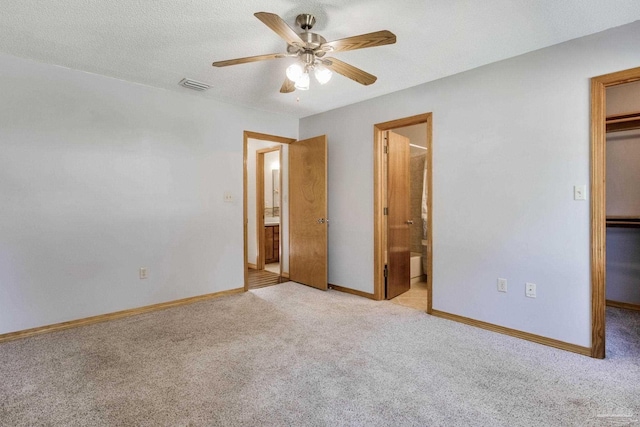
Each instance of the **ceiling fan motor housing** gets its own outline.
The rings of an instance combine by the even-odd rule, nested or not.
[[[313,50],[318,48],[321,44],[326,43],[326,39],[320,35],[315,33],[309,32],[304,32],[299,34],[300,38],[305,42],[305,48]]]

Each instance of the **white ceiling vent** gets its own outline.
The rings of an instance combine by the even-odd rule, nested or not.
[[[184,78],[178,84],[186,88],[198,91],[204,91],[210,88],[211,86],[205,83],[199,82],[197,81]]]

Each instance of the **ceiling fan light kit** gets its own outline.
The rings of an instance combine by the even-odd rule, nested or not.
[[[377,77],[351,65],[334,58],[324,58],[328,52],[341,52],[396,43],[396,36],[389,31],[385,30],[346,38],[330,42],[320,35],[309,31],[315,23],[315,18],[309,14],[302,14],[297,16],[296,23],[302,29],[302,33],[297,33],[290,27],[276,14],[265,12],[260,12],[253,14],[283,39],[287,42],[286,53],[262,55],[215,62],[211,65],[221,67],[265,60],[293,57],[298,59],[286,69],[286,78],[280,90],[281,94],[300,90],[308,90],[310,83],[310,72],[313,71],[316,80],[321,84],[329,83],[334,71],[363,85],[370,85],[376,81]]]
[[[309,88],[310,82],[309,73],[305,72],[295,81],[295,85],[293,86],[297,89],[302,90],[308,90]]]
[[[316,61],[314,55],[306,53],[300,56],[301,60],[290,65],[286,70],[286,75],[288,79],[294,82],[297,89],[304,90],[308,90],[310,80],[309,75],[311,70],[313,70],[316,80],[322,85],[326,84],[332,77],[333,72]]]
[[[296,82],[304,73],[304,69],[302,65],[300,63],[296,62],[296,63],[290,65],[286,70],[286,75],[291,81]]]
[[[331,78],[333,74],[330,70],[323,66],[316,66],[314,70],[314,74],[317,81],[322,85],[328,83]]]

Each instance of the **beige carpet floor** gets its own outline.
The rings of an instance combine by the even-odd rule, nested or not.
[[[369,426],[568,426],[629,425],[640,417],[640,313],[608,309],[608,359],[596,360],[437,318],[387,301],[377,302],[334,291],[323,292],[290,282],[241,294],[114,321],[0,344],[0,425],[5,426]]]

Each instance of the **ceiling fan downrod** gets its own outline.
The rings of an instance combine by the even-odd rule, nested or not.
[[[311,29],[314,25],[316,21],[314,16],[309,14],[301,14],[296,17],[296,21],[297,25],[301,27],[303,30],[307,31]]]

